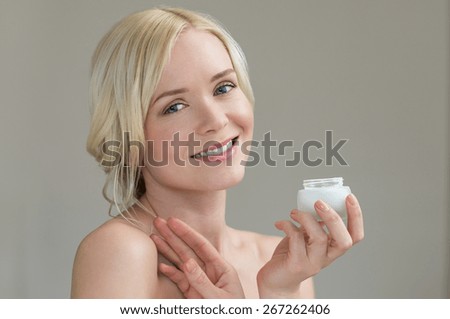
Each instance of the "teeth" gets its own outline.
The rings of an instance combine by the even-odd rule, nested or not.
[[[227,144],[219,148],[205,152],[201,152],[193,156],[196,158],[198,158],[206,156],[212,156],[217,155],[223,153],[229,149],[232,145],[232,140],[230,140]]]

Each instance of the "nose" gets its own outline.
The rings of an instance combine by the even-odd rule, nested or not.
[[[197,133],[203,135],[207,135],[219,131],[228,125],[229,121],[228,114],[227,115],[226,105],[219,103],[213,99],[205,99],[197,104],[198,116]]]

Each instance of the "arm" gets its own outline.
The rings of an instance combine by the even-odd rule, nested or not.
[[[75,258],[73,270],[71,296],[73,298],[152,298],[156,297],[158,283],[157,272],[157,251],[155,245],[150,241],[145,233],[128,225],[117,223],[107,223],[87,236],[80,245]]]

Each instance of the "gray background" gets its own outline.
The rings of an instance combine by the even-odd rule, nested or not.
[[[101,195],[103,173],[85,151],[89,114],[87,103],[89,63],[90,57],[101,36],[119,19],[132,12],[149,8],[157,4],[181,6],[211,14],[222,22],[242,46],[247,56],[256,99],[256,118],[255,139],[261,139],[265,132],[271,131],[273,138],[293,140],[297,151],[305,141],[313,139],[324,142],[326,130],[333,130],[335,139],[350,139],[340,151],[350,166],[343,167],[334,162],[332,166],[307,167],[303,164],[287,168],[282,164],[286,157],[277,157],[277,168],[263,164],[248,169],[244,182],[229,192],[228,221],[232,226],[277,235],[272,222],[286,217],[296,203],[296,192],[304,178],[342,176],[360,200],[365,215],[366,239],[316,277],[317,296],[321,298],[447,298],[449,294],[449,46],[449,3],[443,0],[321,1],[64,1],[2,0],[0,4],[0,35],[1,157],[0,201],[2,205],[0,231],[0,298],[65,298],[69,297],[72,263],[76,248],[82,238],[107,218],[107,206]],[[320,151],[310,155],[321,156]]]

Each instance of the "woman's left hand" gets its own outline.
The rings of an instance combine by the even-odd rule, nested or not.
[[[257,277],[258,288],[261,298],[299,298],[300,286],[301,282],[317,273],[347,251],[355,244],[362,240],[364,236],[363,223],[361,209],[355,196],[351,194],[346,199],[348,223],[346,227],[340,216],[330,207],[320,200],[315,203],[315,210],[321,218],[322,222],[317,221],[311,214],[294,210],[290,213],[291,218],[302,226],[297,226],[290,221],[285,220],[277,222],[275,226],[286,234],[276,248],[271,259],[259,271]],[[328,234],[324,228],[324,224],[328,230]]]
[[[155,218],[154,224],[160,235],[151,235],[159,252],[175,265],[168,265],[160,262],[159,269],[162,273],[175,283],[186,298],[212,298],[216,299],[225,298],[245,298],[245,296],[236,270],[227,262],[222,257],[209,241],[182,221],[176,218],[169,218],[168,222],[161,218]]]

